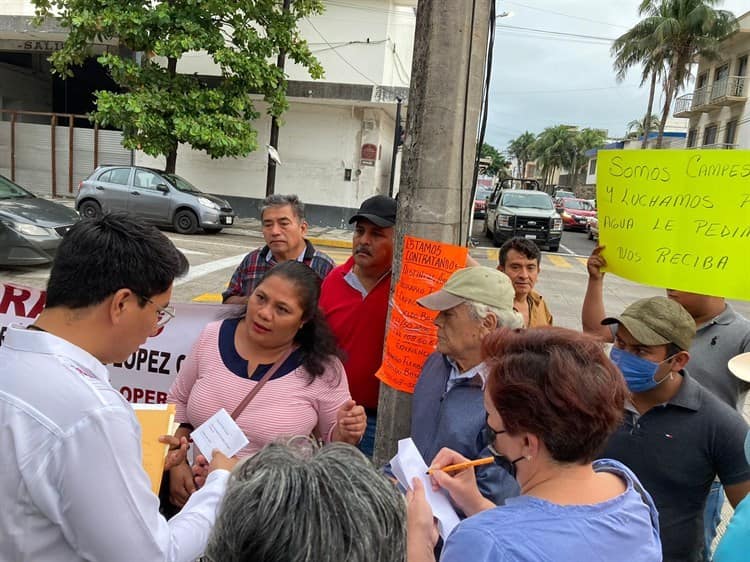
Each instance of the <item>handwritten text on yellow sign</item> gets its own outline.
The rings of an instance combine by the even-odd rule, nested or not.
[[[631,280],[652,285],[711,295],[750,300],[750,151],[718,150],[627,150],[598,152],[597,202],[599,215],[600,243],[606,247],[607,270]]]

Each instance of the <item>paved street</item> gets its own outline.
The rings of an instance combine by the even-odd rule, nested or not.
[[[216,302],[220,300],[219,294],[226,285],[234,269],[247,252],[263,243],[259,231],[254,228],[230,228],[216,235],[181,235],[171,232],[165,232],[185,254],[192,266],[187,277],[176,281],[173,302]],[[564,232],[560,253],[544,252],[538,289],[548,301],[557,325],[580,329],[580,308],[585,291],[587,278],[585,258],[594,246],[594,242],[588,240],[585,233]],[[663,294],[662,290],[636,284],[610,275],[605,284],[605,303],[608,313],[616,314],[634,300],[641,297]],[[311,239],[338,263],[343,263],[350,255],[348,231],[329,229],[316,229]],[[38,288],[45,288],[49,267],[36,268],[0,269],[0,280]],[[480,246],[471,250],[472,256],[484,265],[497,266],[497,251],[486,238],[478,237]],[[750,316],[750,302],[733,302],[736,308],[746,316]]]

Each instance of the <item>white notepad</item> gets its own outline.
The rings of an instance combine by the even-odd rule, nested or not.
[[[401,485],[406,489],[411,489],[412,479],[416,477],[421,479],[424,486],[426,498],[432,509],[434,517],[438,520],[438,530],[444,541],[456,525],[460,522],[459,518],[448,497],[447,493],[443,490],[433,491],[430,478],[426,473],[428,468],[411,437],[398,441],[398,453],[391,460],[391,469]]]
[[[191,438],[209,462],[211,462],[213,450],[217,449],[228,457],[232,456],[249,443],[248,438],[223,407],[204,423],[190,433]]]

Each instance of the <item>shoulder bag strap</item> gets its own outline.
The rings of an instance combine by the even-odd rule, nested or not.
[[[231,414],[232,419],[236,420],[250,402],[257,394],[265,384],[278,370],[288,358],[297,348],[297,346],[292,346],[275,362],[240,403]]]

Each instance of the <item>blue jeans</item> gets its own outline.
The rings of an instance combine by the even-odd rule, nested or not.
[[[704,561],[710,562],[712,558],[711,546],[716,534],[718,526],[721,520],[721,513],[724,500],[723,488],[720,482],[713,482],[709,494],[708,494],[704,511]]]
[[[358,446],[359,450],[368,457],[372,458],[374,450],[377,416],[367,412],[367,423],[365,432]]]

